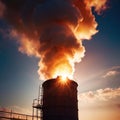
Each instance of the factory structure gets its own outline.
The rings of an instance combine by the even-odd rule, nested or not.
[[[24,117],[21,117],[20,116],[17,118],[12,117],[12,114],[8,119],[12,120],[78,120],[78,107],[77,92],[77,88],[78,84],[74,81],[69,79],[63,80],[62,81],[61,77],[58,77],[54,79],[50,79],[44,82],[43,82],[41,90],[39,87],[39,91],[38,98],[33,100],[33,104],[32,106],[33,108],[31,117],[30,115],[24,115]],[[7,117],[6,119],[4,120],[7,120]],[[22,114],[20,115],[22,116]]]

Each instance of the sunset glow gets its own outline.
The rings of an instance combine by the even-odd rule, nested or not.
[[[64,101],[62,97],[64,94],[64,89],[68,88],[72,89],[73,86],[70,86],[71,81],[76,82],[78,86],[77,89],[77,97],[79,120],[120,120],[120,53],[119,55],[120,47],[120,19],[119,10],[120,12],[119,0],[0,0],[0,109],[5,111],[9,109],[15,112],[32,115],[33,108],[32,104],[33,100],[43,96],[43,90],[41,90],[43,83],[55,79],[56,88],[60,88],[58,95],[62,96],[58,101],[54,99],[55,102]],[[50,95],[47,100],[51,101],[50,99],[52,95]],[[41,95],[38,97],[38,90]],[[74,97],[72,93],[70,97]]]

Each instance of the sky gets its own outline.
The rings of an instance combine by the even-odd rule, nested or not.
[[[120,18],[119,13],[120,9],[119,4],[119,0],[109,0],[108,8],[100,15],[95,14],[98,25],[97,29],[100,31],[94,35],[91,40],[83,40],[83,44],[86,50],[85,55],[81,62],[75,64],[75,68],[74,79],[78,84],[78,93],[79,107],[78,105],[79,113],[79,119],[82,120],[116,120],[120,119],[120,60],[120,29],[119,31],[120,25],[120,21],[119,23]],[[8,35],[9,31],[8,29],[9,27],[4,20],[1,19],[0,22],[0,105],[1,109],[4,108],[11,108],[18,112],[22,112],[31,113],[32,107],[32,102],[34,98],[37,98],[39,85],[41,85],[44,81],[39,78],[38,71],[39,67],[38,66],[39,59],[33,56],[29,56],[18,51],[19,43],[16,39]]]

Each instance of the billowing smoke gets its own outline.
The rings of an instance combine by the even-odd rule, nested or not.
[[[85,49],[83,45],[82,46],[82,41],[85,39],[91,39],[92,35],[96,34],[98,31],[97,29],[96,31],[97,23],[95,20],[95,16],[92,13],[93,7],[95,12],[99,14],[104,10],[106,9],[106,4],[107,0],[1,0],[0,5],[0,6],[4,6],[3,7],[0,11],[2,18],[4,19],[12,26],[11,31],[11,35],[18,38],[20,44],[19,51],[26,54],[31,56],[32,55],[37,57],[40,59],[38,72],[39,72],[41,79],[46,79],[50,78],[55,77],[58,75],[63,75],[63,74],[69,77],[73,77],[75,63],[80,62],[82,57],[84,57]]]

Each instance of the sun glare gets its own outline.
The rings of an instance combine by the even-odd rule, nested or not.
[[[62,75],[64,76],[60,76],[62,77],[60,78],[62,82],[66,82],[68,78],[69,77]]]
[[[68,68],[70,67],[64,64],[62,65],[57,69],[54,71],[54,76],[52,77],[56,77],[60,76],[61,81],[66,81],[69,77],[69,79],[73,79],[73,74],[70,68]]]
[[[64,84],[65,83],[68,81],[68,77],[58,76],[57,79],[59,79],[59,82]]]

